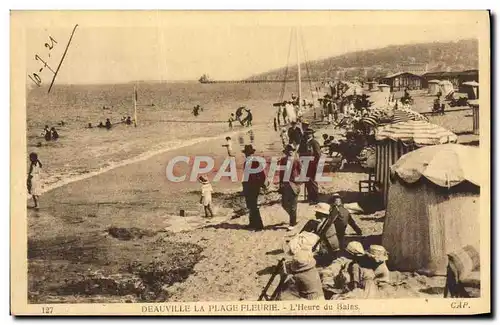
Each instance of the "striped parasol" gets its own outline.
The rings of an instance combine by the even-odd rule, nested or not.
[[[396,141],[399,140],[406,143],[413,142],[417,145],[431,145],[449,143],[456,143],[457,137],[454,133],[440,126],[429,123],[425,121],[410,121],[395,123],[381,127],[376,130],[375,136],[377,141],[388,139]]]
[[[369,113],[368,115],[364,116],[360,121],[372,127],[377,127],[383,125],[385,125],[389,123],[391,119],[387,110],[377,109],[372,109]]]
[[[412,120],[417,121],[428,121],[427,117],[423,116],[423,115],[410,109],[399,109],[394,111],[394,114],[392,119],[392,123],[397,123],[404,122]]]

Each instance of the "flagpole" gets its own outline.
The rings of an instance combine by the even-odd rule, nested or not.
[[[134,126],[137,127],[137,94],[136,87],[134,84]]]

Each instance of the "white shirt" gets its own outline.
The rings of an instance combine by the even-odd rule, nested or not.
[[[213,189],[210,183],[205,183],[207,184],[202,184],[201,187],[202,203],[205,207],[206,206],[212,203],[212,195]]]

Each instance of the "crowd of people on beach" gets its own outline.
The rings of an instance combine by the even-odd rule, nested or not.
[[[362,244],[356,241],[347,242],[345,235],[349,225],[358,236],[363,236],[362,231],[343,204],[342,197],[337,193],[333,194],[327,202],[319,202],[319,187],[315,178],[320,157],[326,152],[331,154],[334,137],[323,133],[323,145],[315,137],[315,132],[303,115],[303,109],[298,109],[298,98],[280,103],[274,123],[280,126],[279,134],[283,147],[283,156],[277,164],[285,168],[279,172],[278,192],[281,197],[281,205],[289,217],[287,229],[290,233],[295,233],[291,239],[286,240],[285,250],[290,258],[285,267],[289,277],[295,279],[282,287],[281,299],[325,299],[325,291],[331,295],[357,290],[363,291],[362,296],[367,297],[373,296],[377,286],[388,281],[389,271],[385,263],[387,256],[385,248],[379,245],[372,245],[365,250]],[[262,188],[266,190],[269,186],[268,176],[264,170],[251,174],[242,183],[242,191],[249,217],[248,231],[263,231],[264,225],[258,203]],[[354,107],[354,102],[341,98],[345,102],[323,101],[323,122],[340,124],[346,114],[350,118],[350,123],[357,118],[361,118],[366,111]],[[314,206],[315,216],[306,222],[302,229],[298,232],[297,212],[298,200],[303,187],[306,192],[306,197],[309,204]],[[207,178],[202,175],[199,179],[201,186],[200,203],[204,205],[205,217],[213,218],[211,194],[213,190]],[[259,170],[259,161],[252,158],[256,151],[253,144],[245,144],[242,151],[245,156],[244,171],[248,168]],[[301,157],[310,157],[310,163],[306,171],[307,181],[298,179],[302,169]],[[230,136],[225,138],[228,157],[234,157]],[[290,177],[284,178],[285,170],[289,172]],[[231,115],[229,125],[236,119]]]

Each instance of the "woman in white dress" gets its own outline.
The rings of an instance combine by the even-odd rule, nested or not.
[[[40,174],[42,166],[41,162],[40,162],[36,153],[30,153],[29,157],[31,162],[29,170],[27,186],[28,186],[28,193],[31,194],[34,202],[34,208],[38,208],[38,198],[41,194],[41,187]]]

